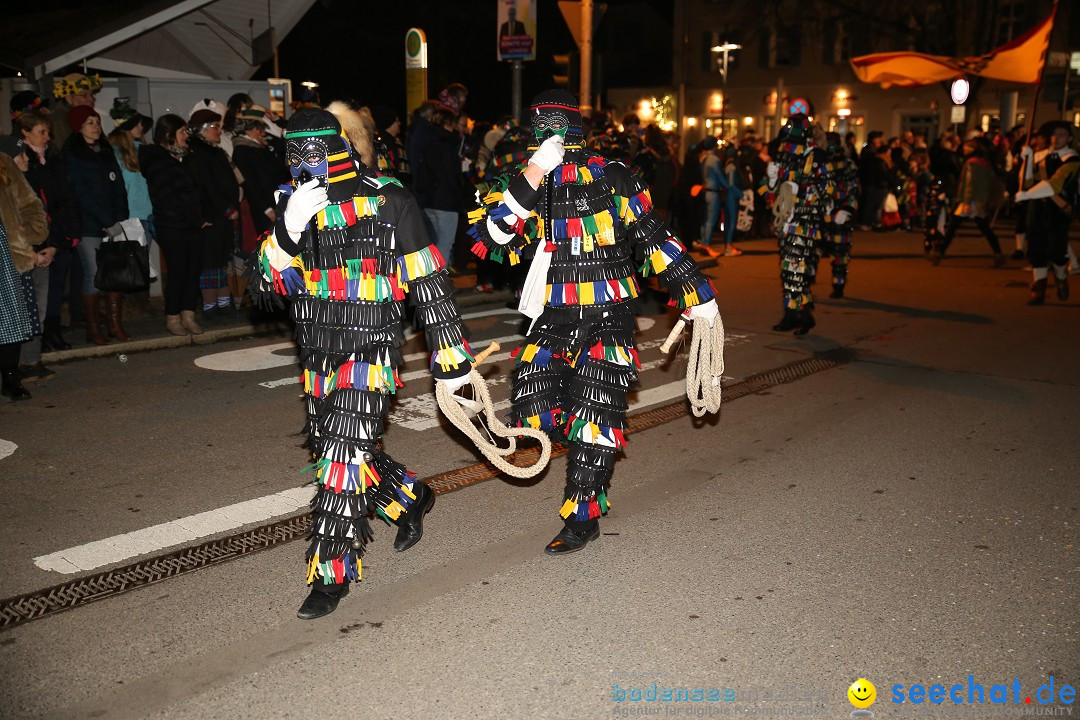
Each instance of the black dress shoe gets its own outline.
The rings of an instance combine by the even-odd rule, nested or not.
[[[590,527],[582,530],[575,530],[568,526],[563,529],[545,548],[545,554],[560,555],[576,552],[584,548],[587,543],[598,538],[600,534],[598,521]]]
[[[1070,290],[1067,277],[1060,277],[1062,278],[1055,277],[1055,285],[1058,299],[1063,302],[1068,300],[1070,296]]]
[[[789,309],[785,309],[784,315],[780,321],[772,327],[773,330],[782,332],[792,330],[799,326],[799,316],[797,311]]]
[[[807,308],[804,307],[800,312],[800,318],[799,327],[794,331],[794,335],[799,336],[806,335],[816,324],[811,311]]]
[[[832,291],[829,296],[832,299],[840,299],[844,298],[844,285],[834,285]]]
[[[404,552],[416,544],[422,538],[424,517],[431,509],[435,501],[435,494],[427,485],[419,482],[414,485],[416,500],[406,513],[404,521],[400,526],[394,542],[395,551]]]
[[[335,610],[340,600],[349,593],[349,585],[347,583],[340,585],[318,585],[314,587],[297,612],[297,618],[304,620],[315,619],[329,614]]]

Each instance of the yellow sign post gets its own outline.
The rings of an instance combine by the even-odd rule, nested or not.
[[[423,30],[416,28],[411,28],[406,32],[405,45],[406,90],[406,111],[409,116],[428,98],[427,78],[427,69],[428,65],[426,36]]]

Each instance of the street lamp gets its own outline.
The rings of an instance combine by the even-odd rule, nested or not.
[[[720,63],[720,72],[722,76],[722,81],[723,103],[721,106],[721,115],[720,119],[721,131],[723,134],[725,126],[725,117],[727,97],[726,91],[726,87],[728,71],[728,61],[730,52],[741,49],[741,45],[724,41],[722,44],[711,47],[711,52],[721,54]]]

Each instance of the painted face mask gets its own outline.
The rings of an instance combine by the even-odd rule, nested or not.
[[[538,144],[550,137],[556,135],[563,137],[567,144],[582,143],[582,122],[576,98],[564,91],[551,90],[540,94],[533,101],[530,112],[534,137]]]
[[[326,185],[328,174],[328,150],[324,142],[317,138],[310,138],[289,139],[287,146],[287,156],[294,185],[298,186],[313,179],[319,179],[321,184]]]

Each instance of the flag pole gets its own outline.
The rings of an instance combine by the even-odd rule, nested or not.
[[[1058,6],[1058,0],[1054,0],[1051,15],[1051,29],[1047,36],[1047,47],[1042,59],[1042,66],[1033,96],[1032,104],[1028,119],[1028,123],[1026,138],[1026,143],[1030,145],[1034,129],[1034,124],[1038,99],[1043,83],[1051,39]],[[1067,97],[1063,97],[1062,102],[1063,108],[1067,102]]]

